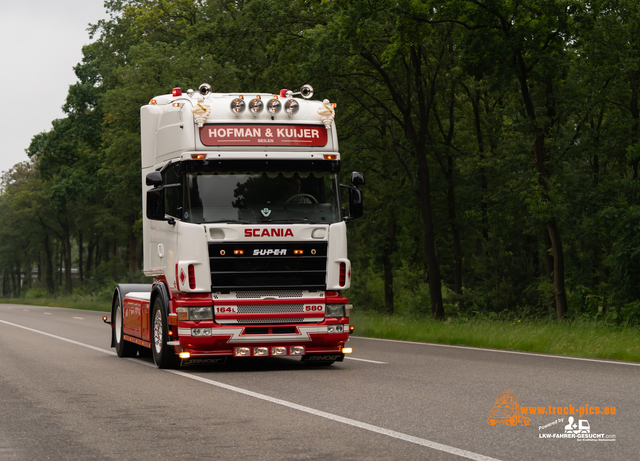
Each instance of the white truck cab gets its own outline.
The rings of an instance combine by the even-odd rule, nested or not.
[[[155,280],[147,287],[120,285],[115,289],[112,313],[113,343],[120,355],[131,355],[150,347],[158,367],[169,367],[190,363],[216,362],[227,357],[300,355],[307,362],[329,364],[343,359],[349,334],[348,312],[351,306],[341,292],[350,287],[351,265],[347,255],[346,222],[362,215],[362,174],[353,172],[350,186],[339,184],[340,155],[334,121],[335,103],[309,100],[314,91],[305,84],[298,98],[288,89],[278,93],[212,93],[209,85],[203,84],[198,91],[175,89],[169,94],[156,97],[141,109],[143,209],[144,273]],[[348,211],[342,207],[341,194],[348,190]]]

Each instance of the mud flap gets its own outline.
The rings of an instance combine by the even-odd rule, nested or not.
[[[332,354],[308,354],[303,356],[302,359],[303,362],[315,363],[330,362],[341,362],[344,360],[345,354],[341,353],[334,353]]]

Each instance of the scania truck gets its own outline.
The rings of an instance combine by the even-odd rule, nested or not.
[[[219,363],[230,357],[298,357],[310,364],[328,365],[341,360],[352,350],[345,345],[353,328],[349,323],[350,303],[343,293],[351,284],[351,265],[347,255],[347,222],[363,215],[362,173],[352,172],[349,186],[339,182],[340,156],[334,118],[336,106],[328,101],[312,101],[313,89],[305,84],[298,93],[286,89],[276,93],[212,93],[210,84],[202,84],[197,91],[174,88],[171,93],[155,97],[141,109],[141,137],[144,275],[152,278],[152,284],[120,284],[115,288],[110,319],[112,343],[120,357],[151,354],[158,368],[172,368],[189,364]]]

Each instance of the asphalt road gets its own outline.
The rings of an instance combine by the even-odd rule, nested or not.
[[[327,368],[312,368],[292,359],[238,359],[223,366],[159,371],[148,358],[120,359],[110,347],[110,328],[101,321],[103,313],[68,309],[0,304],[0,460],[7,460],[311,460],[460,460],[465,459],[488,460],[631,460],[640,458],[640,366],[621,362],[589,360],[353,337],[348,344],[355,349],[350,358]],[[490,425],[487,421],[497,395],[509,390],[519,398],[520,407],[573,409],[575,426],[589,424],[590,438],[563,438],[569,415],[530,415],[529,425]],[[596,408],[615,407],[615,414],[589,414],[589,408]],[[579,416],[581,406],[587,413]]]

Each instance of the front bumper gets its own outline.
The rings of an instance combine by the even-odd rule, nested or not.
[[[303,346],[307,354],[324,353],[339,353],[349,337],[349,330],[348,317],[338,319],[326,319],[319,323],[309,324],[242,325],[221,325],[211,321],[179,321],[176,328],[178,338],[170,343],[176,348],[176,353],[189,352],[192,357],[233,356],[235,348],[242,347],[253,349],[257,347],[266,348],[270,351],[274,347],[280,347]],[[192,336],[193,328],[202,330],[210,330],[212,335],[200,336]],[[329,330],[335,330],[337,325],[342,325],[342,332],[330,333]]]

